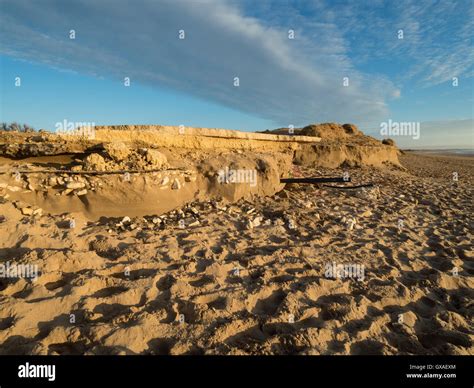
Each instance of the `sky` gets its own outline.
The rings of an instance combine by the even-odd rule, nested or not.
[[[57,122],[93,123],[97,125],[128,124],[155,124],[238,129],[252,131],[325,122],[354,123],[367,133],[378,138],[391,137],[404,148],[474,148],[474,52],[473,48],[474,4],[471,0],[347,1],[289,0],[134,0],[0,0],[0,121],[26,123],[36,128],[54,129]],[[419,125],[419,137],[412,134],[381,136],[382,123]]]

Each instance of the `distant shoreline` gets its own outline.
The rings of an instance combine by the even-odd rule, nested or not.
[[[474,157],[474,149],[402,149],[403,152],[407,152],[425,154],[433,154],[439,156],[459,156]]]

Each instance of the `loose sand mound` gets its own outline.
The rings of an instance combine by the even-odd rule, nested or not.
[[[313,124],[305,127],[300,130],[299,135],[306,136],[313,136],[320,137],[324,140],[337,139],[341,140],[351,136],[364,136],[355,125],[351,124],[344,124],[342,125],[334,123],[324,123],[322,124]]]
[[[322,123],[324,124],[312,124],[300,129],[293,129],[294,137],[297,139],[302,136],[319,138],[319,142],[301,144],[294,152],[294,163],[304,166],[324,167],[333,168],[343,166],[352,166],[356,167],[365,166],[375,166],[380,167],[387,165],[400,166],[398,158],[399,152],[393,140],[387,139],[382,142],[364,134],[353,124]],[[273,131],[268,131],[265,133],[288,134],[289,128],[281,128]]]
[[[357,144],[338,141],[323,141],[320,143],[312,145],[305,145],[299,150],[295,151],[294,163],[305,166],[316,166],[332,168],[341,167],[350,167],[373,166],[380,167],[387,165],[400,166],[398,157],[399,153],[397,148],[380,144],[361,143]]]

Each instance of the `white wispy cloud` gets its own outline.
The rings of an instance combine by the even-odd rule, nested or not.
[[[244,14],[245,4],[218,0],[180,1],[173,0],[109,1],[77,0],[65,2],[54,0],[35,2],[24,0],[3,0],[0,20],[1,52],[6,55],[44,63],[56,67],[120,80],[127,76],[134,82],[159,88],[166,87],[178,90],[275,121],[281,125],[299,125],[319,121],[357,122],[369,118],[385,117],[387,110],[386,101],[400,93],[390,80],[381,75],[367,75],[356,70],[348,54],[349,49],[342,30],[336,23],[335,16],[322,6],[319,11],[330,19],[323,22],[310,21],[291,7],[285,9],[292,12],[289,22],[283,25],[272,22],[271,6],[266,21]],[[296,30],[296,40],[289,40],[287,34],[289,27]],[[186,32],[186,39],[178,40],[178,32],[181,28]],[[240,88],[233,87],[233,77],[240,77]],[[76,30],[76,40],[69,40],[70,29]],[[343,87],[343,77],[349,77],[349,87]]]
[[[395,2],[386,1],[380,2],[355,3],[345,6],[339,14],[338,23],[351,49],[351,58],[357,63],[367,63],[375,59],[382,60],[392,59],[403,64],[403,68],[399,68],[396,78],[397,82],[414,82],[426,87],[452,81],[452,77],[467,78],[474,76],[474,53],[472,40],[474,28],[474,7],[471,0],[403,0]],[[398,39],[398,30],[403,30],[403,39]]]

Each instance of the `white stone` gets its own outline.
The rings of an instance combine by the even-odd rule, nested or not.
[[[76,192],[74,193],[78,196],[82,196],[86,195],[88,191],[86,190],[88,189],[84,189]]]
[[[21,209],[22,214],[25,215],[32,215],[33,213],[33,209],[28,207],[25,207]]]
[[[66,188],[71,189],[81,189],[85,187],[85,183],[81,182],[69,182],[66,184]]]

